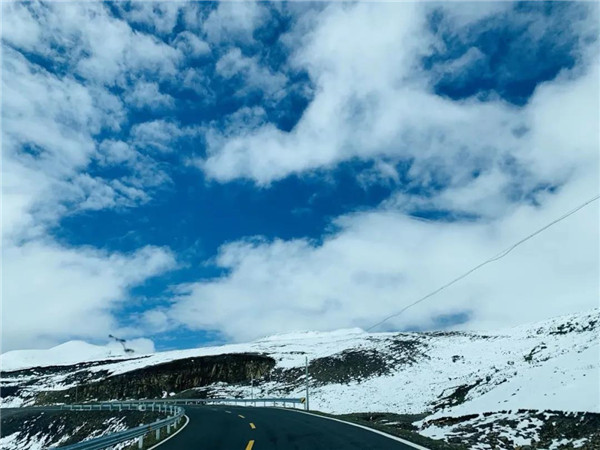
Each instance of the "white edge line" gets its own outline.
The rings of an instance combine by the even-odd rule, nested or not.
[[[300,410],[294,409],[280,408],[276,408],[295,412],[309,415],[338,422],[339,422],[361,428],[386,437],[393,440],[398,441],[404,444],[420,450],[431,450],[427,448],[403,439],[381,431],[362,425],[351,422],[346,421],[339,419],[312,413]]]
[[[186,423],[170,436],[156,444],[148,449],[146,450],[151,450],[163,444],[169,440],[174,437],[187,426],[190,420],[187,415],[183,415],[186,419]]]

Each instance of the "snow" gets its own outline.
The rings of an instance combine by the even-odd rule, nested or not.
[[[61,435],[63,426],[52,436],[46,433],[30,434],[26,428],[18,432],[13,433],[9,435],[0,437],[0,449],[7,450],[42,450],[46,449],[51,445],[59,445],[67,441],[74,435],[79,432],[84,425],[80,425],[72,430],[70,434]],[[120,431],[127,429],[122,418],[113,417],[108,419],[102,424],[101,428],[95,430],[83,440],[88,440],[97,437]],[[120,444],[118,448],[125,448],[125,445]]]
[[[572,442],[572,444],[574,448],[578,448],[582,447],[587,443],[587,439],[583,438],[582,439],[576,440]]]
[[[294,332],[267,337],[253,342],[156,353],[126,359],[116,348],[95,346],[81,342],[71,342],[46,351],[30,351],[10,352],[1,356],[3,372],[28,367],[71,364],[86,361],[97,361],[96,365],[85,368],[72,368],[71,372],[85,369],[100,378],[180,359],[223,354],[256,353],[271,356],[279,369],[303,368],[306,356],[310,360],[328,357],[338,357],[345,351],[375,352],[389,362],[400,360],[389,373],[339,383],[317,383],[309,379],[311,408],[332,413],[369,412],[386,412],[414,414],[437,410],[420,423],[437,418],[480,414],[472,423],[480,425],[493,424],[500,418],[519,418],[523,424],[513,430],[498,427],[497,431],[517,445],[525,445],[536,440],[541,420],[516,414],[519,409],[592,412],[600,413],[600,375],[599,348],[600,310],[596,310],[552,319],[541,323],[484,333],[368,333],[360,329],[349,329],[330,332]],[[10,386],[29,381],[28,391],[18,397],[2,398],[2,406],[25,404],[39,390],[66,389],[68,372],[44,376],[39,374],[12,376],[3,373],[3,385]],[[276,382],[261,380],[255,390],[265,397],[304,397],[303,375],[290,392]],[[211,394],[225,397],[250,395],[250,386],[216,383],[211,386]],[[426,426],[422,433],[434,438],[446,438],[454,433],[452,427]],[[412,362],[401,361],[402,351],[397,349],[397,343],[416,343],[417,352]],[[464,403],[440,405],[440,400],[453,395],[460,386],[465,393]]]
[[[98,346],[79,341],[73,341],[48,350],[9,351],[1,356],[2,385],[24,387],[19,396],[0,398],[2,407],[29,405],[38,391],[59,390],[74,386],[74,373],[79,372],[87,379],[101,380],[106,377],[180,359],[224,354],[251,353],[267,355],[275,360],[277,369],[302,369],[298,378],[291,386],[269,380],[260,380],[254,391],[260,397],[304,397],[304,359],[339,358],[346,352],[363,352],[367,355],[376,354],[393,368],[384,373],[340,382],[318,382],[309,377],[311,408],[331,413],[384,412],[411,414],[429,413],[425,419],[415,423],[421,433],[434,439],[463,438],[479,429],[488,430],[508,439],[514,446],[531,445],[537,441],[545,420],[554,420],[555,414],[549,411],[600,413],[600,309],[556,318],[541,323],[482,333],[369,333],[357,328],[326,332],[304,331],[265,337],[254,342],[126,356],[118,345]],[[221,397],[250,397],[250,385],[215,383],[209,387],[211,395]],[[474,415],[478,416],[454,425],[436,425],[427,422],[441,418]],[[13,434],[2,438],[0,446],[15,449],[23,445]],[[40,369],[22,373],[6,373],[14,370],[47,366],[64,366],[62,370]],[[484,442],[476,442],[471,448],[482,450],[492,448]],[[587,439],[570,440],[574,448],[585,446]],[[522,410],[546,411],[536,417]],[[551,448],[557,448],[565,442],[556,439]],[[91,362],[85,366],[67,366],[83,362]],[[450,400],[458,398],[462,401],[456,405]],[[508,420],[513,426],[500,425]]]
[[[555,450],[561,447],[562,446],[567,445],[570,441],[567,439],[561,439],[557,441],[554,441],[549,448],[549,450]]]
[[[544,427],[545,422],[537,418],[542,414],[538,412],[523,411],[519,412],[509,411],[476,416],[463,419],[457,422],[445,422],[441,425],[437,423],[428,423],[429,417],[415,424],[420,427],[419,434],[435,439],[448,439],[453,436],[459,438],[463,444],[472,449],[483,450],[511,449],[523,446],[532,446],[536,448],[558,449],[571,444],[573,449],[583,446],[588,440],[587,438],[577,439],[567,437],[555,438],[549,447],[540,447],[540,432]],[[546,420],[556,421],[562,413],[546,413]],[[571,430],[576,435],[578,431]]]
[[[163,352],[154,354],[137,351],[134,358],[124,353],[122,347],[116,343],[100,346],[87,343],[83,341],[71,341],[47,350],[18,350],[6,352],[0,356],[0,366],[3,372],[12,371],[35,367],[59,366],[72,365],[83,362],[110,360],[120,360],[120,369],[115,369],[115,374],[163,362],[190,357],[216,355],[226,353],[237,353],[271,351],[273,347],[286,348],[282,353],[282,367],[294,367],[304,362],[304,350],[308,347],[314,348],[318,345],[323,345],[318,353],[312,352],[311,357],[322,357],[337,353],[369,334],[359,328],[352,328],[325,332],[305,331],[269,336],[248,344],[231,344],[221,346]],[[128,348],[147,347],[139,344],[143,339],[127,341]]]
[[[110,359],[116,359],[131,358],[131,356],[124,353],[123,348],[119,343],[111,343],[104,346],[95,345],[82,341],[70,341],[46,350],[17,350],[4,353],[0,356],[0,368],[4,372],[36,367],[73,365],[82,362],[98,361]],[[147,343],[152,342],[146,339],[135,339],[127,343],[128,347],[140,352],[148,351],[154,348]]]
[[[284,341],[295,341],[305,339],[320,339],[324,338],[330,339],[338,336],[343,338],[355,335],[365,335],[369,333],[360,328],[352,328],[350,329],[341,329],[328,332],[308,331],[302,331],[278,334],[265,337],[256,341],[257,342]]]
[[[500,410],[534,409],[545,410],[600,412],[600,377],[599,342],[591,343],[589,348],[560,355],[526,371],[520,371],[506,382],[501,384],[494,389],[468,402],[448,410],[437,413],[432,417],[451,416],[457,417],[469,414]]]

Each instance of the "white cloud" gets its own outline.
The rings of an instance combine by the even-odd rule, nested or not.
[[[175,323],[170,319],[165,311],[154,309],[156,310],[148,310],[143,312],[139,318],[139,322],[142,329],[146,330],[150,333],[155,334],[164,332],[177,327],[179,325]]]
[[[122,141],[108,139],[101,142],[98,146],[98,150],[95,155],[96,160],[100,165],[105,167],[114,166],[120,166],[121,169],[128,169],[129,175],[123,176],[116,180],[111,180],[109,183],[119,191],[124,192],[128,192],[135,195],[127,195],[132,199],[137,198],[141,204],[150,198],[142,189],[148,189],[155,188],[172,183],[169,175],[164,171],[163,167],[152,158],[139,152],[134,148],[135,142],[129,143]]]
[[[66,248],[46,240],[34,240],[18,246],[3,246],[3,309],[2,350],[54,345],[74,337],[93,339],[105,338],[107,333],[117,330],[119,326],[114,317],[114,310],[126,300],[129,288],[152,276],[172,268],[174,264],[173,256],[168,250],[154,247],[145,247],[132,254],[107,253],[91,249]]]
[[[2,333],[3,349],[54,345],[62,340],[79,337],[98,339],[116,327],[115,310],[126,301],[131,287],[174,266],[174,257],[167,248],[144,247],[130,254],[104,252],[86,247],[71,247],[55,242],[49,231],[65,216],[86,209],[92,210],[136,206],[149,200],[146,189],[168,183],[168,178],[149,157],[138,153],[125,143],[109,139],[98,145],[98,135],[118,132],[127,121],[127,113],[120,98],[104,86],[116,84],[126,85],[130,79],[138,79],[141,72],[162,76],[174,72],[179,52],[149,36],[134,32],[126,23],[110,16],[103,5],[89,3],[53,4],[3,4],[4,22],[11,24],[3,29],[2,124],[2,245],[3,267],[2,300]],[[130,168],[131,175],[118,178],[102,178],[87,173],[92,160],[106,166],[121,165]],[[38,60],[51,61],[44,65],[37,64]],[[30,52],[40,59],[30,57]]]
[[[170,34],[177,23],[179,15],[185,4],[177,2],[143,2],[132,2],[128,3],[127,8],[123,8],[121,4],[117,3],[115,4],[127,20],[135,24],[144,25],[149,27],[156,32],[160,34]]]
[[[241,108],[234,113],[226,117],[224,121],[224,134],[228,135],[232,134],[234,135],[245,129],[250,129],[257,128],[261,125],[267,122],[267,117],[266,112],[263,107],[257,106],[253,107],[245,107]]]
[[[135,205],[147,201],[149,197],[140,188],[157,186],[169,180],[150,158],[138,154],[124,143],[107,141],[97,146],[94,136],[104,130],[118,130],[125,118],[120,100],[102,88],[86,86],[68,76],[61,78],[28,61],[18,52],[5,48],[2,85],[3,119],[3,236],[19,240],[25,236],[39,235],[47,226],[55,224],[63,215],[83,209],[95,209]],[[85,173],[89,163],[94,159],[100,160],[104,165],[129,164],[134,172],[131,177],[114,180],[94,178]]]
[[[459,58],[445,62],[439,63],[434,67],[434,72],[439,72],[439,76],[442,80],[445,77],[450,77],[454,83],[467,80],[472,76],[472,72],[479,70],[481,70],[481,65],[487,60],[487,56],[482,51],[476,47],[471,47],[462,55]]]
[[[138,157],[138,153],[134,150],[126,143],[122,141],[117,141],[108,139],[101,142],[98,148],[98,160],[104,165],[108,165],[128,163],[135,161]]]
[[[599,186],[599,95],[597,41],[578,39],[576,67],[539,86],[526,106],[518,108],[499,100],[450,100],[435,95],[419,59],[431,48],[442,44],[425,27],[427,6],[412,4],[360,4],[331,6],[313,18],[317,26],[304,34],[292,60],[297,67],[307,69],[315,86],[315,96],[293,131],[285,132],[268,123],[209,133],[209,156],[198,163],[208,175],[222,182],[245,177],[263,186],[290,175],[329,168],[352,158],[374,161],[379,176],[394,180],[394,161],[412,160],[405,191],[425,189],[431,195],[396,193],[377,209],[336,219],[339,231],[325,236],[322,244],[306,240],[242,241],[222,246],[216,263],[228,272],[221,279],[182,285],[168,317],[194,328],[219,329],[237,341],[291,329],[328,329],[353,326],[368,326],[457,276],[596,194]],[[390,323],[392,327],[435,326],[435,317],[468,312],[468,328],[508,326],[599,306],[598,203],[595,203],[496,262]],[[412,211],[429,209],[474,215],[474,221],[419,221],[405,216]],[[485,8],[456,14],[455,21],[468,24],[496,13],[496,8]],[[477,55],[472,52],[449,69],[456,72],[470,66]],[[582,37],[598,25],[580,24]],[[442,190],[427,189],[442,184]]]
[[[237,95],[245,95],[254,90],[259,90],[268,98],[276,100],[282,98],[285,94],[284,89],[287,83],[287,77],[280,73],[274,73],[266,67],[260,64],[257,57],[247,57],[243,55],[240,49],[236,47],[220,58],[216,65],[216,71],[221,77],[226,78],[240,77],[243,81],[242,87],[237,93]]]
[[[179,128],[173,123],[162,120],[153,120],[155,121],[146,122],[135,125],[131,131],[131,137],[138,148],[157,150],[163,153],[167,153],[173,150],[170,145],[176,137],[180,135]]]
[[[103,179],[97,177],[93,177],[86,173],[80,173],[61,186],[63,198],[73,205],[69,209],[69,213],[73,214],[82,210],[98,210],[115,208],[120,207],[133,207],[147,202],[150,197],[144,190],[135,187],[136,184],[124,178],[127,184],[117,179],[107,182]]]
[[[191,328],[218,329],[234,340],[246,340],[273,333],[299,329],[333,329],[354,326],[367,327],[465,272],[571,208],[581,200],[581,186],[571,186],[567,191],[546,201],[544,207],[522,206],[500,220],[469,223],[424,222],[409,218],[394,210],[380,210],[341,218],[337,222],[342,228],[338,233],[328,236],[321,245],[303,239],[288,241],[260,242],[238,242],[222,247],[217,261],[218,265],[229,270],[229,274],[217,280],[183,285],[169,314],[170,318]],[[598,204],[596,203],[515,250],[505,258],[488,266],[456,285],[414,308],[387,324],[391,329],[436,327],[435,317],[461,313],[471,314],[469,322],[462,326],[474,329],[493,329],[592,308],[598,306]]]
[[[202,27],[210,42],[238,42],[247,43],[252,41],[254,30],[263,24],[268,17],[268,12],[265,6],[258,2],[219,2],[218,7],[210,13],[206,20],[203,22]]]
[[[39,221],[55,221],[61,214],[61,185],[87,166],[95,151],[95,144],[91,134],[99,132],[107,123],[103,112],[87,89],[70,77],[61,79],[30,63],[18,53],[5,48],[3,55],[3,80],[2,87],[3,125],[2,129],[3,145],[3,235],[8,236],[30,232],[36,227],[32,222],[32,214],[35,209]]]
[[[157,79],[166,79],[173,76],[177,73],[177,66],[181,57],[178,51],[159,41],[154,37],[134,32],[121,22],[117,22],[107,19],[104,24],[94,25],[88,36],[89,41],[84,43],[84,48],[89,50],[92,56],[79,59],[76,71],[84,77],[110,84],[124,85],[127,78],[136,73],[142,73],[147,76],[151,75]],[[82,19],[89,23],[89,18],[84,17]]]
[[[40,204],[52,189],[53,185],[52,179],[46,176],[35,169],[12,161],[8,157],[4,157],[2,165],[2,240],[11,239],[19,240],[25,238],[38,236],[43,233],[48,222],[54,222],[61,211],[60,206],[40,211]]]
[[[513,158],[532,174],[532,182],[552,182],[562,179],[555,173],[556,179],[542,179],[531,166],[542,162],[540,158],[526,159],[530,137],[518,135],[515,130],[532,128],[540,109],[535,103],[522,110],[500,100],[490,101],[469,100],[457,101],[436,96],[430,83],[439,75],[427,73],[422,67],[422,57],[442,44],[438,36],[431,34],[427,21],[431,6],[415,4],[376,4],[360,3],[351,5],[332,5],[312,19],[316,26],[294,41],[292,62],[295,68],[307,70],[315,86],[314,97],[293,130],[285,132],[268,123],[258,128],[241,129],[237,134],[219,139],[217,129],[208,149],[208,156],[198,163],[208,176],[223,182],[238,178],[248,178],[263,186],[286,176],[334,166],[340,162],[356,158],[367,160],[413,160],[410,176],[423,180],[439,178],[452,185],[459,186],[469,180],[475,170],[501,170],[506,160]],[[589,79],[593,79],[592,66],[598,62],[591,49],[598,47],[582,39],[576,52],[584,55],[570,77],[576,78],[587,70]],[[495,8],[476,9],[475,14],[465,10],[464,17],[454,9],[455,22],[470,24],[478,17],[486,17],[495,12]],[[475,56],[474,50],[451,65],[452,72],[469,69]],[[581,26],[582,37],[589,34],[590,20]]]
[[[413,141],[424,135],[431,135],[432,129],[441,121],[464,126],[477,114],[476,107],[460,108],[428,93],[424,81],[409,78],[420,56],[430,47],[433,38],[423,31],[425,18],[419,6],[386,4],[378,5],[359,4],[351,6],[331,6],[321,13],[315,21],[318,25],[304,36],[292,59],[297,68],[307,70],[315,86],[315,96],[295,128],[289,133],[280,131],[270,124],[230,138],[220,146],[209,148],[210,153],[203,166],[208,175],[223,181],[239,177],[251,178],[263,185],[291,174],[333,165],[340,161],[357,156],[367,158],[386,153],[397,155],[416,152],[415,146],[422,143]],[[371,33],[375,25],[381,32]]]
[[[41,32],[40,25],[34,18],[27,4],[15,2],[3,2],[1,6],[3,16],[12,18],[9,20],[4,20],[3,25],[2,38],[7,42],[18,47],[31,48],[36,45],[40,37]]]
[[[133,90],[126,94],[125,99],[129,104],[136,108],[141,109],[146,108],[152,110],[167,108],[172,108],[174,105],[174,98],[167,94],[161,93],[158,83],[153,82],[139,81],[134,86]]]
[[[210,54],[210,46],[206,42],[201,39],[195,34],[191,32],[187,31],[183,31],[177,35],[173,43],[175,47],[179,49],[185,54],[189,56],[197,58]]]
[[[161,153],[169,153],[174,150],[172,144],[178,139],[185,136],[194,136],[199,132],[199,128],[195,127],[183,127],[176,123],[160,119],[136,124],[131,130],[130,137],[134,145],[143,152],[153,151],[157,151]]]
[[[431,84],[443,73],[460,74],[482,58],[475,50],[426,74],[421,58],[444,43],[428,29],[427,13],[438,6],[454,16],[444,32],[468,34],[471,23],[507,12],[505,4],[456,8],[444,5],[358,3],[328,6],[294,18],[294,28],[283,39],[293,52],[288,69],[308,72],[315,95],[295,129],[285,133],[269,123],[263,107],[243,107],[208,133],[208,157],[196,162],[211,177],[222,182],[246,177],[263,186],[285,177],[331,167],[354,158],[373,161],[373,172],[361,178],[364,184],[375,178],[397,182],[396,161],[411,160],[407,189],[445,184],[445,188],[427,197],[397,193],[377,209],[336,219],[337,232],[325,236],[322,244],[307,240],[238,242],[222,246],[216,263],[230,271],[220,279],[180,286],[172,308],[146,311],[134,325],[119,330],[135,336],[138,326],[166,330],[178,324],[222,330],[236,340],[293,328],[330,328],[367,325],[453,277],[592,195],[598,188],[598,45],[587,38],[598,33],[593,13],[572,19],[578,30],[575,67],[539,87],[525,108],[516,108],[501,101],[453,100],[436,97]],[[133,286],[174,266],[173,256],[167,249],[145,247],[129,255],[60,245],[49,238],[48,229],[75,211],[139,205],[150,198],[149,190],[170,181],[153,155],[172,152],[175,139],[197,136],[199,127],[184,127],[165,119],[130,125],[123,101],[111,91],[132,89],[123,99],[139,108],[172,105],[172,100],[158,88],[174,81],[211,99],[210,82],[201,68],[180,68],[184,57],[200,58],[210,51],[209,45],[226,45],[215,70],[223,77],[243,79],[242,93],[258,89],[276,101],[287,84],[286,74],[276,73],[231,45],[255,46],[254,32],[265,24],[269,13],[262,3],[221,3],[209,13],[201,28],[179,34],[169,45],[155,36],[135,30],[97,3],[3,4],[3,216],[3,337],[5,348],[47,345],[75,337],[98,339],[117,326],[114,314]],[[431,325],[436,316],[466,311],[473,315],[469,327],[496,327],[597,306],[598,296],[598,208],[597,203],[429,302],[392,322],[395,327]],[[182,17],[177,6],[141,4],[133,7],[129,20],[168,35],[179,19],[200,26],[200,11],[186,7]],[[426,222],[409,219],[405,214],[417,209],[433,209],[478,215],[474,222]],[[87,173],[91,160],[105,168],[116,165],[129,171],[125,177],[104,179]],[[30,52],[52,63],[54,74],[24,57]],[[103,135],[132,125],[128,142]],[[533,41],[547,32],[528,19],[527,32]]]
[[[202,97],[205,102],[211,101],[213,99],[214,95],[210,88],[210,79],[203,70],[195,68],[189,68],[181,73],[181,86],[194,92]]]
[[[134,31],[127,23],[112,16],[103,4],[90,2],[78,3],[30,3],[25,6],[4,7],[5,17],[15,17],[18,21],[18,26],[11,26],[3,30],[3,38],[21,49],[37,53],[52,60],[54,64],[67,66],[77,74],[91,81],[112,85],[126,86],[129,78],[140,73],[162,78],[175,75],[181,56],[180,52],[151,35]],[[35,30],[25,38],[24,30]]]

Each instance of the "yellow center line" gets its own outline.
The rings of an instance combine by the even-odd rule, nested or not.
[[[249,424],[251,428],[251,429],[255,429],[257,427],[253,424],[255,423],[251,423]]]
[[[245,417],[242,415],[238,415],[239,417],[244,419]]]
[[[254,440],[250,440],[247,445],[246,448],[246,450],[252,450],[252,448],[254,444]]]

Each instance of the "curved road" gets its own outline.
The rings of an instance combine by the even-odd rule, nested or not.
[[[347,424],[296,411],[272,408],[220,406],[188,406],[185,409],[190,422],[182,431],[160,446],[156,450],[185,450],[192,449],[223,450],[398,450],[408,450],[422,447],[407,445],[379,434]]]

